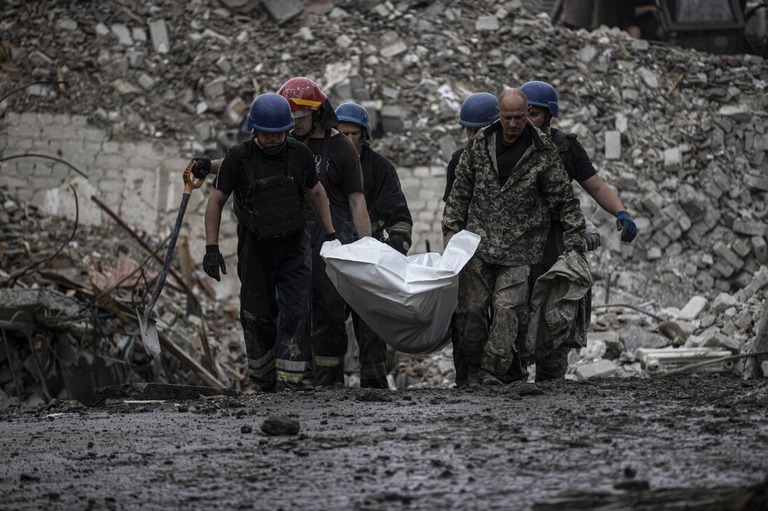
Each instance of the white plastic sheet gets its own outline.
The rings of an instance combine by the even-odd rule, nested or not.
[[[367,236],[351,244],[343,245],[339,241],[325,242],[320,252],[326,264],[326,272],[340,294],[355,312],[388,344],[399,351],[412,354],[427,354],[447,344],[451,317],[457,304],[458,274],[473,255],[480,241],[480,235],[463,230],[452,237],[442,255],[433,252],[406,257],[387,245]]]

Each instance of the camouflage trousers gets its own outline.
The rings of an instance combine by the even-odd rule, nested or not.
[[[462,376],[463,364],[470,368],[475,368],[488,373],[503,381],[510,381],[511,370],[519,359],[517,344],[519,316],[527,306],[529,266],[511,267],[486,263],[478,257],[473,257],[462,270],[459,276],[458,304],[453,319],[453,345],[458,382]]]

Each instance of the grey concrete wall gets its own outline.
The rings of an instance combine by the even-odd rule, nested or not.
[[[192,155],[186,154],[182,143],[165,141],[127,141],[111,139],[106,131],[90,126],[85,116],[7,112],[0,122],[0,157],[4,159],[18,155],[39,154],[64,160],[88,177],[82,176],[65,164],[45,158],[31,156],[0,161],[0,184],[16,197],[36,205],[49,215],[75,220],[75,192],[77,196],[78,222],[83,225],[97,225],[114,222],[90,197],[96,197],[136,229],[161,239],[169,235],[178,213],[183,189],[182,174]],[[414,236],[411,254],[427,252],[427,241],[432,251],[443,251],[440,225],[443,204],[441,199],[445,181],[445,166],[397,169],[414,219]],[[201,261],[205,243],[203,216],[210,185],[206,184],[191,194],[180,236],[187,238],[193,259]],[[237,296],[235,220],[233,214],[228,222],[223,220],[220,239],[221,249],[227,260],[228,274],[221,284],[213,284],[220,297]]]

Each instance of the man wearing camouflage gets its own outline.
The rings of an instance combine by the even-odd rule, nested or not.
[[[481,130],[468,143],[456,170],[456,180],[445,207],[442,224],[445,245],[455,233],[466,229],[481,235],[481,241],[475,254],[460,274],[455,326],[471,371],[477,371],[479,384],[496,385],[503,383],[514,361],[518,328],[518,308],[526,307],[529,267],[541,260],[550,225],[551,212],[558,213],[563,225],[566,250],[585,251],[585,221],[578,201],[562,167],[557,149],[548,137],[528,122],[528,105],[526,95],[518,89],[507,88],[499,97],[499,120]],[[488,321],[489,310],[491,318],[490,327]]]

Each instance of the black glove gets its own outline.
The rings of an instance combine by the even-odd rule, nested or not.
[[[617,219],[616,223],[617,229],[621,231],[621,241],[629,243],[637,236],[637,228],[635,223],[626,211],[619,211],[617,215]]]
[[[335,230],[334,232],[330,233],[326,233],[325,237],[325,241],[332,241],[337,239]]]
[[[593,251],[600,247],[601,243],[600,234],[598,230],[594,224],[590,221],[585,219],[586,229],[586,234],[585,238],[587,246],[587,251]]]
[[[226,274],[226,265],[223,257],[219,250],[219,245],[206,245],[206,253],[203,260],[203,268],[206,274],[218,281],[220,281],[220,276],[219,269],[221,269],[221,273]]]
[[[392,235],[386,240],[386,244],[393,248],[402,254],[406,255],[411,246],[410,241],[407,237],[398,235]]]
[[[193,158],[195,165],[192,170],[192,174],[194,175],[196,179],[203,179],[210,173],[211,169],[211,160],[206,157],[202,157],[198,158]]]

